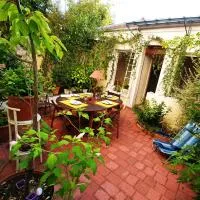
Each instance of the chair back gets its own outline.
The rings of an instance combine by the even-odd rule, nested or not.
[[[21,137],[18,134],[18,126],[17,121],[18,123],[17,116],[17,112],[20,112],[20,109],[19,108],[15,108],[7,106],[6,105],[7,113],[8,120],[9,130],[9,141],[12,141],[13,140],[12,136],[12,132],[11,125],[13,125],[15,130],[15,137],[16,139]]]
[[[118,97],[120,101],[121,95],[110,91],[107,91],[108,96],[109,95],[112,95]]]
[[[193,137],[194,130],[196,129],[197,125],[194,123],[191,122],[187,124],[178,134],[172,142],[172,145],[180,149],[181,148],[185,145],[188,140]]]

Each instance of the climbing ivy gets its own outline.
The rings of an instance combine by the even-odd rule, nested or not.
[[[166,53],[168,57],[166,71],[165,70],[165,75],[163,80],[164,86],[165,95],[174,95],[175,91],[175,88],[179,87],[181,80],[181,73],[183,69],[184,65],[185,58],[188,50],[193,48],[194,46],[194,36],[190,35],[186,35],[182,37],[176,37],[173,39],[168,41],[164,41],[163,43],[163,47],[166,48]]]

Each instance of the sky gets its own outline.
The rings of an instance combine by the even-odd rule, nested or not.
[[[114,24],[117,24],[125,22],[129,22],[143,19],[147,20],[152,19],[161,19],[166,18],[183,17],[187,17],[200,16],[200,0],[101,0],[105,3],[108,3],[111,7],[111,14],[113,18]],[[63,0],[53,0],[55,1],[59,1],[60,3],[60,7],[65,8],[65,1]]]

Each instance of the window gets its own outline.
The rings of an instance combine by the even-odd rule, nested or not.
[[[130,56],[130,51],[119,51],[118,61],[117,64],[117,68],[116,73],[115,80],[114,84],[116,88],[114,89],[119,90],[119,88],[122,88],[123,84],[125,88],[125,84],[129,84],[129,82],[128,83],[124,83],[124,81],[126,75],[126,80],[128,77],[128,81],[130,78],[131,72],[129,68],[128,70],[129,70],[128,72],[127,70],[129,60]],[[126,72],[126,70],[127,71],[127,75]],[[130,68],[130,64],[129,67]]]

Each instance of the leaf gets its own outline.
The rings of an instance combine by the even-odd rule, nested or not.
[[[70,181],[64,180],[61,184],[61,188],[59,189],[57,193],[62,197],[66,196],[66,192],[67,194],[70,190],[71,192],[71,186]]]
[[[112,125],[112,121],[111,118],[106,118],[105,120],[104,118],[104,123],[110,125]]]
[[[48,168],[52,169],[56,166],[57,162],[57,158],[55,154],[51,153],[48,158],[46,163],[48,167]]]
[[[56,177],[60,177],[62,172],[61,168],[56,168],[53,170],[53,174],[54,173]]]
[[[28,36],[29,32],[28,26],[27,25],[25,21],[23,20],[19,21],[18,21],[17,25],[20,27],[20,31],[22,35],[27,36]]]
[[[69,158],[69,152],[61,152],[63,153],[59,153],[58,156],[58,161],[59,163],[68,164]]]
[[[69,143],[69,142],[65,140],[62,140],[56,143],[51,145],[51,150],[53,150],[60,147],[64,145],[68,145]]]
[[[47,178],[50,176],[51,172],[49,171],[45,171],[40,179],[41,184],[42,183],[46,182]]]
[[[98,122],[102,120],[98,117],[97,117],[93,119],[94,122]]]
[[[0,44],[10,44],[10,42],[4,38],[0,38]]]
[[[8,10],[11,4],[12,3],[2,0],[0,2],[0,21],[7,21],[8,15]]]
[[[56,183],[57,177],[53,174],[51,174],[47,179],[47,184],[51,186],[51,185],[55,185]]]
[[[74,165],[72,165],[72,167],[70,171],[70,174],[75,177],[79,177],[81,175],[82,171],[83,170],[82,165],[76,164]]]
[[[20,169],[27,169],[29,165],[29,160],[27,159],[23,159],[22,161],[21,159],[19,165]]]
[[[87,187],[88,186],[84,183],[82,183],[78,185],[79,188],[81,192],[84,192]]]
[[[89,120],[89,115],[86,113],[82,113],[81,116],[86,119]]]
[[[65,51],[67,51],[66,47],[64,45],[58,37],[54,36],[52,36],[53,40],[57,42]]]
[[[93,174],[95,174],[97,169],[97,164],[96,163],[93,159],[89,159],[87,162],[87,166],[91,168],[93,172]]]
[[[72,114],[72,112],[71,111],[67,111],[66,114],[67,115],[71,116]]]
[[[62,137],[65,139],[67,139],[71,141],[72,140],[72,136],[70,135],[66,135]]]
[[[82,150],[80,146],[75,146],[72,148],[72,152],[78,157],[81,158],[82,156]]]
[[[48,134],[44,132],[39,132],[38,134],[41,139],[46,142],[48,139]]]

